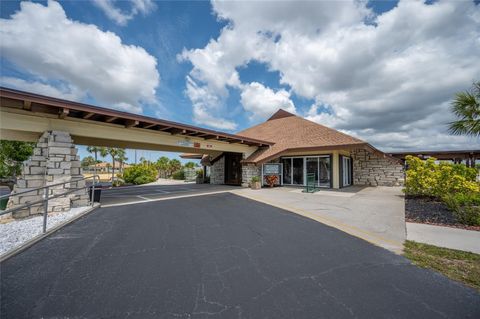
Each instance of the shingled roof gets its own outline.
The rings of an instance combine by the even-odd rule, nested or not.
[[[267,148],[260,148],[246,159],[242,162],[249,163],[262,163],[277,157],[288,151],[332,150],[335,149],[373,147],[364,141],[319,124],[313,122],[280,109],[265,122],[235,134],[237,135],[252,138],[261,137],[263,140],[275,143]]]

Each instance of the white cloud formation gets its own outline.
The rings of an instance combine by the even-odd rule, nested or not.
[[[127,12],[122,11],[121,9],[115,6],[115,0],[94,0],[94,4],[102,10],[108,18],[112,20],[116,23],[123,26],[125,25],[138,14],[140,13],[145,15],[152,11],[156,6],[152,0],[130,0],[131,4],[131,9]]]
[[[84,96],[85,92],[78,90],[78,88],[67,85],[63,85],[55,87],[47,83],[42,82],[37,80],[29,81],[17,78],[2,76],[1,75],[0,80],[1,85],[4,86],[26,91],[44,95],[49,96],[53,96],[64,99],[69,100],[80,100]]]
[[[141,47],[123,44],[120,38],[112,32],[105,32],[93,25],[89,25],[68,19],[60,3],[49,1],[47,7],[36,3],[24,2],[20,4],[21,9],[8,19],[0,19],[0,48],[2,56],[31,74],[41,79],[43,83],[49,81],[62,82],[72,92],[83,92],[106,106],[141,113],[141,102],[156,103],[155,90],[161,79],[156,68],[157,60]],[[17,82],[18,86],[26,88],[31,84]],[[37,83],[36,86],[39,91],[43,87]],[[45,95],[50,91],[44,85]]]
[[[276,92],[257,82],[252,82],[242,87],[241,98],[241,102],[245,111],[250,112],[251,114],[251,119],[265,119],[281,108],[292,113],[296,113],[295,105],[290,98],[290,93],[283,89],[281,89]]]
[[[237,125],[232,121],[226,120],[220,116],[218,116],[221,111],[221,98],[211,92],[207,86],[199,86],[191,77],[187,76],[187,87],[186,92],[193,104],[193,117],[195,122],[199,124],[210,126],[220,129],[229,130],[233,130],[237,128]]]
[[[457,91],[468,89],[472,81],[480,79],[480,6],[471,1],[440,1],[429,4],[419,1],[402,1],[392,10],[376,16],[368,9],[365,1],[286,2],[213,2],[213,8],[218,17],[229,22],[217,39],[212,39],[205,48],[183,51],[182,58],[194,64],[190,76],[210,89],[210,94],[227,95],[229,88],[242,90],[245,84],[240,83],[237,69],[254,60],[266,64],[269,70],[280,72],[280,83],[290,87],[289,92],[303,98],[312,99],[316,102],[305,115],[310,119],[349,132],[386,149],[425,148],[463,148],[480,147],[479,142],[465,137],[450,137],[446,131],[447,123],[453,119],[449,111],[449,102]]]

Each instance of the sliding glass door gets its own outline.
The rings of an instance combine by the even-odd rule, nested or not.
[[[345,186],[350,186],[352,183],[352,177],[351,162],[351,158],[349,157],[342,156],[342,181],[343,182],[342,185]]]
[[[293,158],[292,164],[293,170],[293,175],[292,180],[293,184],[298,185],[303,185],[304,183],[304,159],[302,158]]]
[[[295,157],[282,158],[281,161],[283,165],[283,185],[305,185],[305,179],[308,174],[314,174],[315,178],[315,185],[318,187],[331,187],[331,170],[330,155],[323,155],[319,156]]]
[[[291,158],[287,158],[281,160],[283,168],[283,184],[289,185],[292,184],[292,160]]]
[[[331,185],[331,168],[330,157],[320,157],[319,160],[319,186],[322,187],[330,187]]]

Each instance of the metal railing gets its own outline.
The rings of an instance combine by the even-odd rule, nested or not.
[[[43,198],[39,200],[31,201],[27,201],[12,208],[0,211],[0,216],[11,213],[36,205],[43,203],[44,207],[43,218],[43,233],[45,233],[47,228],[48,208],[48,204],[50,199],[52,199],[65,196],[72,193],[76,192],[82,189],[86,189],[91,188],[90,205],[94,207],[95,186],[98,175],[91,176],[78,179],[73,179],[69,181],[57,183],[35,188],[24,191],[12,193],[0,196],[0,200],[7,198],[29,193],[33,192],[37,192],[38,195],[40,195],[40,190],[43,190]],[[57,194],[53,194],[52,196],[49,196],[49,191],[51,187],[68,184],[75,183],[83,180],[87,180],[89,179],[93,179],[92,186],[78,187],[71,189],[69,187],[68,191]]]

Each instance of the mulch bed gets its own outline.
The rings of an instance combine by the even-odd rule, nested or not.
[[[460,224],[453,213],[448,209],[444,203],[433,198],[425,197],[417,197],[407,196],[405,199],[405,218],[407,222],[411,222],[427,224],[460,228],[470,230],[480,231],[480,226],[471,226]]]

